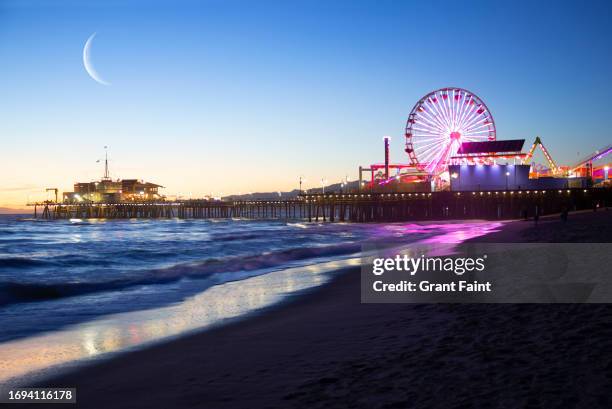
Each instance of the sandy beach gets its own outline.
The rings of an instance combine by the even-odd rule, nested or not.
[[[348,270],[330,283],[245,320],[116,357],[44,382],[44,386],[77,387],[79,408],[420,408],[610,407],[612,400],[609,391],[612,374],[612,309],[609,305],[455,305],[360,304],[359,270]],[[568,223],[562,223],[557,217],[541,219],[538,226],[522,221],[508,223],[503,230],[480,239],[490,242],[609,242],[612,229],[612,212],[570,214]]]

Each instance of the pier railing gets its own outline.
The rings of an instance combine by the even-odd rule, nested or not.
[[[235,200],[231,201],[203,200],[121,203],[83,203],[69,204],[50,202],[33,203],[35,217],[46,219],[85,219],[94,218],[105,219],[158,218],[205,219],[234,218],[245,219],[269,219],[344,222],[383,222],[417,220],[468,219],[510,219],[532,217],[537,213],[543,215],[575,210],[606,208],[612,204],[612,188],[500,191],[401,193],[309,194],[286,200]]]

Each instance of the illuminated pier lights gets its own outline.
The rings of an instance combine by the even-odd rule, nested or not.
[[[419,281],[419,290],[423,292],[492,292],[491,283],[488,281],[469,281],[463,280],[444,283],[433,283],[426,280]]]

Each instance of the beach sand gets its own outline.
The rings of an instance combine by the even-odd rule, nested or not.
[[[78,408],[430,408],[603,407],[612,407],[612,305],[454,305],[360,304],[359,270],[351,270],[316,291],[293,297],[288,302],[242,321],[129,353],[75,371],[45,382],[44,386],[75,386],[78,390]],[[611,242],[612,212],[600,211],[596,213],[571,214],[565,225],[556,218],[542,219],[536,228],[532,222],[509,222],[501,232],[486,236],[483,241],[493,242],[551,241],[558,242]]]

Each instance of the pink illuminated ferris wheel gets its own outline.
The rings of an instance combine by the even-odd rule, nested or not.
[[[485,104],[479,97],[467,90],[459,88],[444,88],[432,92],[423,97],[416,103],[408,118],[405,135],[406,139],[406,151],[413,165],[421,167],[429,173],[436,176],[447,170],[450,158],[456,154],[459,146],[464,142],[491,141],[496,139],[496,131],[493,117]]]

